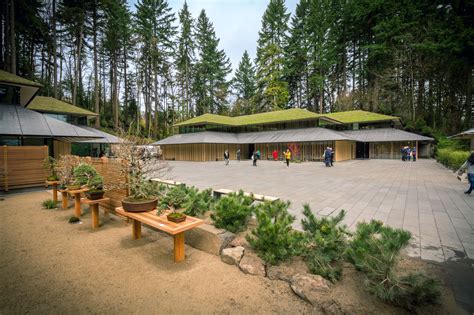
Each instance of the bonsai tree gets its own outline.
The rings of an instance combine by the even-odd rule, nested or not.
[[[188,200],[189,192],[191,190],[183,185],[178,185],[180,186],[175,186],[168,190],[168,192],[160,199],[160,203],[159,210],[156,215],[162,215],[165,210],[171,210],[171,213],[167,214],[168,219],[176,221],[182,221],[185,219],[186,215],[182,213],[175,211],[178,209],[182,209]]]
[[[61,187],[64,188],[66,187],[71,188],[77,188],[81,185],[76,184],[75,181],[73,172],[75,167],[77,167],[81,162],[81,158],[71,155],[61,155],[56,164],[56,168],[57,174],[59,178]]]
[[[76,183],[82,186],[86,185],[89,183],[90,179],[99,174],[97,172],[94,167],[90,165],[85,163],[82,163],[78,165],[78,166],[74,168],[73,173],[74,179]]]
[[[57,181],[58,179],[57,173],[56,170],[56,161],[53,157],[49,156],[43,160],[43,167],[47,173],[48,174],[47,179],[49,181]]]

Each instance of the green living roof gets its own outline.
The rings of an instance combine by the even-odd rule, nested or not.
[[[393,120],[397,120],[400,118],[393,116],[386,115],[360,110],[354,110],[352,111],[348,111],[325,114],[324,116],[331,119],[336,120],[342,123],[346,124],[350,123],[371,122],[380,121]]]
[[[61,113],[75,115],[98,116],[98,114],[90,111],[56,99],[52,97],[36,96],[31,102],[28,106],[28,110],[29,109],[41,112],[57,113]]]
[[[42,86],[41,84],[33,81],[31,81],[21,77],[5,71],[0,70],[0,82],[2,82],[20,85],[34,86],[35,87],[41,88]]]
[[[235,126],[240,126],[281,122],[299,120],[314,119],[322,116],[321,115],[302,109],[287,109],[289,110],[284,110],[269,112],[241,116],[231,117],[221,115],[209,114],[205,114],[185,121],[174,125],[176,126],[200,125],[205,124],[213,124]]]

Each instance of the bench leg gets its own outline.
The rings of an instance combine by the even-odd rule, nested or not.
[[[55,205],[57,205],[58,199],[57,188],[57,184],[53,184],[53,200]]]
[[[109,218],[110,220],[110,215],[109,210],[105,209],[107,208],[102,208],[104,209],[104,218],[108,220]]]
[[[68,196],[67,192],[61,192],[62,198],[62,207],[65,211],[68,207]]]
[[[99,205],[97,204],[92,204],[90,205],[92,216],[92,228],[95,229],[99,227]]]
[[[175,262],[179,262],[184,260],[185,258],[185,248],[184,244],[185,238],[185,234],[186,233],[182,232],[175,235],[174,236],[174,258]]]
[[[132,237],[134,240],[142,238],[141,237],[141,222],[137,220],[131,219],[132,221]]]
[[[75,203],[75,213],[76,217],[80,217],[81,215],[81,208],[80,197],[80,193],[76,193],[75,195],[74,193]]]

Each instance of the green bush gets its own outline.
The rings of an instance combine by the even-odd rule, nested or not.
[[[203,215],[207,211],[212,209],[213,202],[214,200],[212,194],[212,189],[207,189],[200,192],[194,186],[188,189],[187,199],[183,205],[185,209],[185,215],[196,216]]]
[[[71,218],[70,216],[69,223],[75,223],[80,222],[80,219],[78,217],[74,216],[72,216]]]
[[[98,175],[97,171],[94,167],[90,165],[85,163],[81,163],[76,167],[74,168],[73,173],[75,183],[82,186],[88,184],[89,180],[94,177]]]
[[[183,208],[187,200],[188,196],[188,189],[183,185],[175,186],[168,190],[166,194],[160,198],[160,210],[170,209],[174,211],[174,210],[178,209]]]
[[[317,219],[312,212],[308,204],[304,204],[303,214],[307,217],[301,221],[304,232],[305,230],[302,250],[302,254],[306,261],[311,272],[315,274],[320,275],[332,282],[340,279],[342,271],[342,264],[347,246],[347,236],[350,235],[345,225],[340,224],[345,215],[344,209],[335,217]]]
[[[462,164],[466,161],[469,156],[470,152],[468,151],[464,151],[454,150],[447,148],[445,149],[438,149],[436,155],[436,157],[437,161],[441,163],[447,167],[453,170],[456,170],[460,168]]]
[[[372,221],[369,223],[359,223],[354,237],[347,251],[347,259],[354,264],[357,269],[363,272],[366,276],[366,285],[369,291],[384,301],[396,305],[411,309],[419,305],[436,303],[439,299],[440,295],[440,285],[439,281],[419,272],[409,272],[401,275],[396,272],[396,268],[399,261],[400,250],[408,245],[411,235],[408,231],[406,231],[385,226],[379,221]]]
[[[239,191],[238,193],[232,193],[225,197],[221,197],[216,203],[214,207],[214,213],[210,215],[216,227],[225,229],[231,232],[236,233],[245,229],[247,222],[254,210],[253,202],[253,198],[244,195],[243,191]]]
[[[48,209],[52,209],[56,208],[56,206],[55,202],[51,199],[46,199],[48,200],[44,200],[42,203],[43,208]]]
[[[247,236],[247,240],[261,258],[268,263],[274,265],[293,256],[297,253],[300,241],[299,233],[293,230],[291,225],[296,218],[288,213],[289,202],[275,201],[277,202],[264,202],[256,207],[257,227]]]

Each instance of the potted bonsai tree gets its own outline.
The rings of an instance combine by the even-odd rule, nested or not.
[[[49,156],[43,160],[43,167],[47,173],[48,174],[47,179],[49,181],[57,181],[58,179],[57,173],[56,170],[56,161],[53,157]]]
[[[75,181],[78,185],[82,186],[86,186],[89,190],[85,193],[88,199],[93,200],[102,199],[104,194],[103,185],[103,176],[99,175],[94,167],[90,165],[85,163],[81,163],[74,169],[73,173]]]
[[[166,210],[170,210],[172,212],[167,213],[167,220],[178,223],[186,220],[186,216],[184,213],[176,211],[179,209],[182,209],[184,205],[188,202],[189,189],[182,185],[171,187],[171,189],[160,199],[160,206],[157,215],[162,215]]]
[[[79,157],[70,155],[61,155],[57,162],[56,166],[57,174],[59,178],[60,182],[60,189],[68,189],[72,190],[80,188],[80,185],[76,183],[73,172],[75,167],[81,163],[81,159]]]

